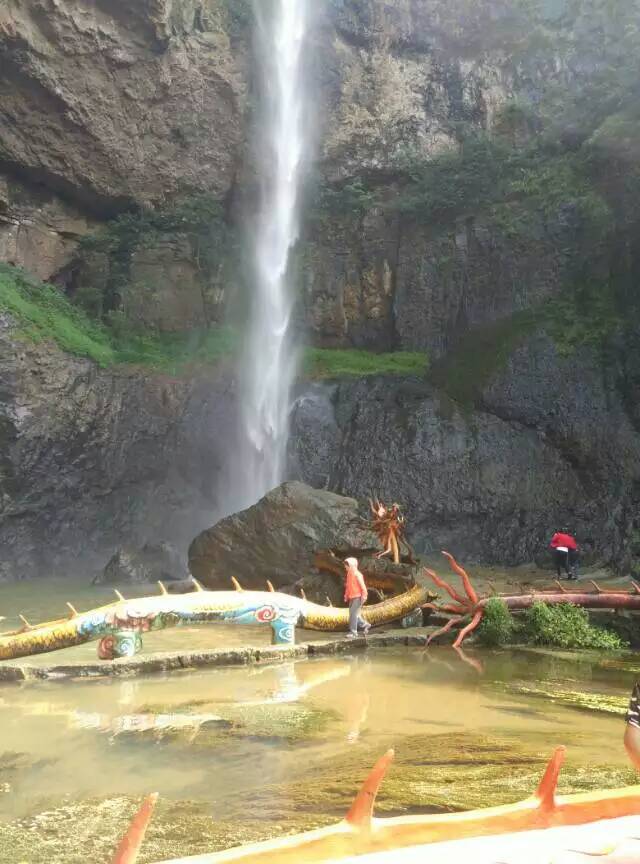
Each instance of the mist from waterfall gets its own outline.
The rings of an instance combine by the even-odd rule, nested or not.
[[[257,146],[260,187],[260,199],[252,245],[252,296],[246,343],[240,374],[240,440],[234,443],[236,456],[229,494],[236,510],[254,503],[283,480],[286,462],[291,391],[297,364],[297,356],[290,331],[293,303],[289,274],[290,254],[298,238],[298,206],[305,150],[303,50],[308,21],[307,0],[254,0],[259,81],[261,104]]]

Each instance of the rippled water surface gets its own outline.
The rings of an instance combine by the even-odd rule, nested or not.
[[[569,749],[561,787],[566,791],[623,785],[636,781],[622,750],[623,713],[640,664],[633,655],[557,655],[527,652],[469,653],[480,669],[465,663],[449,648],[374,651],[355,657],[308,660],[271,667],[220,669],[127,680],[55,681],[0,685],[0,862],[106,862],[142,794],[157,790],[162,797],[141,858],[143,863],[197,853],[335,821],[342,816],[369,766],[391,745],[398,755],[379,797],[378,814],[468,808],[517,800],[532,791],[554,746],[565,743]],[[66,598],[60,583],[38,596],[31,585],[3,588],[3,614],[22,612],[36,620],[58,614],[67,598],[83,609],[111,596],[107,590],[86,589]],[[268,628],[209,628],[155,634],[145,640],[145,650],[269,642]],[[95,644],[59,653],[56,658],[95,658]]]

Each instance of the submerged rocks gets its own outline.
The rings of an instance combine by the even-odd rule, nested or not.
[[[316,490],[301,482],[284,483],[251,508],[223,519],[218,524],[196,537],[189,549],[189,566],[192,574],[210,589],[228,589],[232,575],[246,588],[263,589],[268,578],[276,588],[295,583],[314,568],[314,553],[323,549],[335,549],[346,555],[353,550],[376,549],[379,545],[376,535],[367,528],[356,500],[322,490]]]
[[[171,545],[164,543],[147,544],[139,550],[125,547],[118,549],[98,576],[93,580],[95,584],[137,584],[158,581],[171,581],[184,580],[186,576],[186,568],[177,551]]]

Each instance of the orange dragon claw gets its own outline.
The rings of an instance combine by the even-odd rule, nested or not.
[[[453,555],[443,550],[442,553],[448,560],[453,571],[461,577],[465,591],[470,601],[474,604],[478,604],[478,597],[467,573],[457,562]]]

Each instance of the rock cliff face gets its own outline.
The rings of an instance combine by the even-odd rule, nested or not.
[[[319,86],[324,97],[325,123],[321,133],[321,169],[324,181],[342,192],[308,228],[306,257],[302,278],[305,288],[305,325],[318,343],[347,347],[423,349],[440,355],[456,336],[480,320],[494,320],[521,307],[529,291],[554,291],[558,286],[557,273],[532,273],[542,253],[533,242],[522,261],[508,239],[469,218],[425,227],[387,207],[398,196],[400,179],[409,165],[458,150],[461,129],[492,130],[499,109],[525,85],[534,90],[538,78],[548,72],[543,57],[529,66],[513,56],[517,46],[510,36],[519,19],[507,3],[449,3],[442,0],[400,0],[396,3],[333,1],[322,18],[322,44],[326,45]],[[513,282],[524,283],[520,292],[513,292]],[[349,193],[354,177],[361,186]]]
[[[118,546],[171,539],[185,551],[197,528],[208,528],[217,505],[216,482],[222,456],[218,443],[229,435],[230,385],[224,378],[183,380],[147,375],[135,370],[113,372],[98,370],[92,362],[67,356],[50,344],[30,344],[15,338],[10,318],[0,315],[0,577],[17,579],[73,572],[87,573],[103,565]]]
[[[402,502],[409,517],[409,534],[420,552],[450,548],[463,559],[515,564],[544,556],[550,533],[562,523],[579,534],[585,552],[626,565],[637,529],[640,491],[640,335],[633,350],[613,351],[606,363],[588,350],[563,358],[543,333],[530,336],[479,394],[477,409],[464,410],[442,391],[420,379],[381,379],[308,385],[298,395],[294,409],[290,459],[290,477],[363,500],[373,493]],[[0,328],[0,513],[1,575],[10,578],[90,571],[103,565],[117,547],[164,540],[175,544],[186,559],[187,544],[224,509],[223,465],[233,420],[235,393],[232,377],[223,371],[188,381],[128,372],[99,371],[87,361],[71,359],[49,346],[16,342],[5,317]]]
[[[590,28],[573,30],[560,55],[547,47],[563,20],[554,19],[531,49],[517,3],[505,0],[329,0],[318,7],[313,46],[318,169],[299,255],[300,324],[319,346],[426,350],[437,365],[430,381],[380,379],[308,386],[301,389],[294,413],[291,476],[349,495],[365,497],[372,492],[403,501],[419,549],[450,547],[462,556],[516,562],[535,556],[559,522],[569,522],[600,556],[626,562],[639,531],[640,349],[636,333],[605,339],[606,351],[582,346],[566,357],[540,326],[515,334],[518,315],[563,298],[568,282],[585,276],[576,266],[580,220],[571,199],[535,207],[524,232],[472,205],[429,221],[396,205],[413,167],[459,150],[462,133],[491,131],[526,142],[531,130],[522,118],[503,131],[501,109],[515,95],[536,103],[545,85],[561,86],[597,67],[600,58],[587,50]],[[0,11],[0,258],[74,291],[115,291],[131,321],[158,330],[185,330],[220,318],[232,284],[217,248],[227,250],[237,208],[253,196],[249,135],[251,120],[250,5],[241,0],[7,0]],[[220,511],[221,471],[233,422],[235,398],[232,376],[223,369],[179,381],[131,369],[105,371],[47,345],[18,340],[7,315],[0,318],[0,575],[19,578],[103,565],[117,546],[165,540],[185,546]],[[220,208],[222,229],[214,236],[158,227],[120,248],[128,280],[126,292],[107,243],[78,262],[78,242],[131,210],[175,206],[207,196]],[[598,277],[606,286],[627,261],[628,294],[634,293],[640,266],[635,223],[623,224]],[[636,138],[614,125],[607,134],[619,147],[605,181],[622,187],[636,169]],[[498,324],[502,328],[491,368],[482,370],[481,350],[465,340]],[[464,352],[463,377],[478,378],[466,394],[451,382],[451,369]],[[580,145],[585,130],[569,128],[567,152]],[[202,252],[209,250],[208,272],[203,279]]]
[[[173,197],[205,192],[224,198],[234,187],[242,158],[248,73],[246,42],[235,38],[235,17],[225,0],[141,0],[135,3],[75,0],[12,0],[0,10],[0,94],[4,121],[0,130],[0,251],[4,259],[24,266],[43,278],[55,277],[70,260],[77,241],[93,225],[133,205],[157,204]]]
[[[476,410],[464,411],[443,392],[420,380],[391,381],[387,379],[317,386],[299,397],[294,417],[293,468],[310,483],[364,499],[372,493],[402,501],[408,515],[410,536],[422,552],[451,548],[463,558],[515,564],[544,557],[550,534],[561,523],[577,533],[587,554],[624,563],[638,522],[640,440],[636,405],[640,383],[640,354],[627,351],[612,355],[606,364],[588,350],[563,358],[546,335],[533,335],[515,352],[504,369],[481,392]]]
[[[124,201],[156,202],[186,189],[227,192],[234,181],[243,131],[241,121],[244,98],[243,52],[232,45],[226,27],[226,4],[220,0],[142,0],[133,4],[119,1],[87,3],[82,0],[12,0],[0,13],[3,65],[0,90],[5,120],[0,140],[2,160],[6,166],[92,208],[103,202],[109,207]]]

